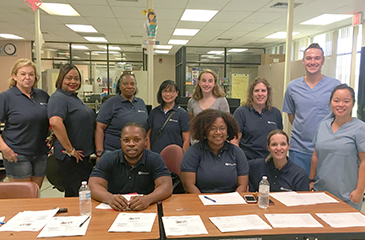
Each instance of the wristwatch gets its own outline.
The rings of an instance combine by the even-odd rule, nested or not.
[[[103,155],[104,151],[102,150],[98,150],[96,153],[97,158],[98,157],[101,157]]]
[[[317,180],[315,179],[310,179],[309,177],[309,180],[310,184],[311,182],[315,182]]]

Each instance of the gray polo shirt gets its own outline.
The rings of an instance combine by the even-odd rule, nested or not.
[[[2,135],[5,142],[15,153],[28,156],[35,156],[47,154],[48,148],[45,142],[48,132],[47,104],[49,96],[46,92],[40,89],[33,88],[31,93],[30,98],[24,94],[15,86],[0,94],[0,116],[1,122],[5,122],[5,128]]]
[[[90,156],[94,151],[94,143],[95,119],[96,117],[94,112],[91,108],[87,106],[77,97],[77,93],[72,93],[65,91],[61,89],[57,89],[52,95],[49,100],[48,107],[48,118],[55,116],[61,117],[65,126],[68,137],[73,147],[77,150],[82,150],[85,157]],[[64,160],[65,154],[61,152],[64,148],[56,138],[54,145],[54,152],[56,159]]]

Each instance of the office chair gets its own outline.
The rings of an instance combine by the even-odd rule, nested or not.
[[[180,177],[181,177],[181,172],[180,167],[181,163],[184,153],[183,149],[179,146],[175,144],[173,144],[165,147],[160,153],[160,154],[164,160],[167,167],[171,174],[172,179],[173,183],[173,192],[174,194],[179,193],[185,193],[185,191],[182,185]]]
[[[33,182],[0,182],[0,199],[22,198],[39,198],[39,188],[37,184]]]

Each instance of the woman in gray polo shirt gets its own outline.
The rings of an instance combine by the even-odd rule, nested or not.
[[[92,169],[92,165],[90,161],[90,156],[94,151],[94,140],[93,140],[95,120],[96,117],[94,111],[82,102],[77,96],[76,92],[81,86],[81,75],[77,67],[72,64],[65,64],[60,70],[56,85],[57,89],[50,98],[48,106],[48,112],[49,122],[57,138],[54,143],[54,153],[59,165],[66,197],[78,196],[78,190],[82,181],[87,181]]]

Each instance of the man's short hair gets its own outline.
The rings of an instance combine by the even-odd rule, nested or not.
[[[121,132],[121,136],[122,134],[122,133],[126,127],[135,127],[140,128],[142,132],[144,137],[146,137],[146,129],[139,123],[134,122],[130,122],[126,124],[125,125],[122,129]]]
[[[322,51],[322,55],[324,58],[324,51],[323,50],[318,43],[313,43],[309,45],[304,51],[304,57],[306,52],[309,48],[310,49],[313,48],[318,49]]]

